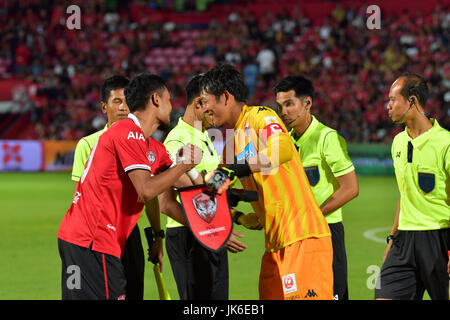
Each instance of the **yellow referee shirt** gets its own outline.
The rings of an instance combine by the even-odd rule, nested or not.
[[[407,134],[407,129],[395,136],[391,149],[396,178],[401,197],[398,230],[432,230],[450,228],[450,132],[440,126],[435,119],[429,119],[433,125],[428,131],[413,139]]]
[[[84,170],[85,165],[92,149],[97,142],[101,134],[105,132],[108,127],[107,123],[104,128],[90,135],[84,137],[80,139],[76,146],[74,154],[74,158],[72,170],[72,177],[71,175],[72,180],[77,182],[80,180]]]
[[[321,123],[312,115],[312,120],[306,131],[298,138],[295,137],[295,129],[290,130],[290,134],[298,151],[314,195],[319,205],[320,206],[333,195],[335,191],[339,188],[339,184],[336,178],[354,171],[355,169],[348,155],[346,143],[344,139],[333,129],[328,127]],[[337,223],[342,221],[342,207],[326,215],[325,217],[328,223]]]
[[[173,159],[176,159],[176,153],[180,148],[189,143],[199,147],[203,153],[202,161],[195,167],[201,173],[204,169],[208,172],[216,169],[219,164],[220,159],[211,141],[207,131],[202,131],[201,128],[196,128],[183,121],[183,118],[180,118],[177,125],[171,130],[164,141],[164,145]],[[184,226],[167,216],[167,228],[179,227]],[[176,200],[180,201],[178,195]]]

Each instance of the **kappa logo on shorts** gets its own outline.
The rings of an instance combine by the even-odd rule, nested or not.
[[[285,294],[286,294],[297,291],[297,287],[295,273],[291,273],[293,274],[289,274],[282,277],[283,289]]]
[[[317,293],[312,289],[308,289],[308,291],[305,296],[304,298],[311,298],[318,297]]]

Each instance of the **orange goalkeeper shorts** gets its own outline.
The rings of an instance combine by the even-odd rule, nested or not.
[[[319,238],[308,238],[297,242],[274,252],[267,252],[263,255],[259,283],[259,296],[261,300],[333,300],[333,275],[332,266],[333,254],[331,236]]]

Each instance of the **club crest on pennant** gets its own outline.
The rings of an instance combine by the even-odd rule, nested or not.
[[[197,195],[192,199],[194,207],[195,208],[197,213],[205,222],[210,223],[211,223],[214,218],[216,214],[217,208],[217,200],[215,196],[213,197],[203,193],[200,193]]]
[[[228,201],[227,193],[220,194],[211,193],[204,183],[201,185],[179,188],[178,191],[182,206],[188,225],[193,235],[199,242],[202,245],[209,250],[216,252],[222,248],[228,240],[231,234],[232,228],[232,219]]]

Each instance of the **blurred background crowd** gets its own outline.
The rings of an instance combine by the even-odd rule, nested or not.
[[[367,3],[362,1],[321,1],[304,9],[303,2],[289,1],[232,1],[129,1],[107,0],[83,1],[14,1],[0,0],[0,79],[19,79],[27,81],[26,98],[19,113],[13,114],[3,113],[0,119],[0,138],[10,137],[12,131],[17,139],[35,139],[76,140],[103,127],[106,119],[99,109],[100,87],[105,78],[119,73],[130,78],[142,71],[156,72],[165,79],[172,94],[173,120],[183,114],[185,100],[184,85],[192,75],[206,71],[219,62],[231,62],[243,73],[249,93],[248,105],[274,105],[273,86],[276,81],[289,74],[302,74],[312,79],[316,92],[312,112],[325,124],[336,129],[350,142],[389,142],[402,128],[391,124],[385,109],[390,85],[402,72],[409,71],[423,75],[430,83],[431,93],[426,109],[427,114],[437,119],[443,127],[450,129],[450,65],[449,36],[450,16],[449,7],[437,1],[426,1],[427,10],[402,10],[397,13],[381,14],[381,29],[367,29]],[[65,26],[67,17],[66,8],[77,3],[81,9],[81,29],[70,30]],[[266,10],[269,4],[278,10]],[[11,129],[20,125],[20,131]]]

